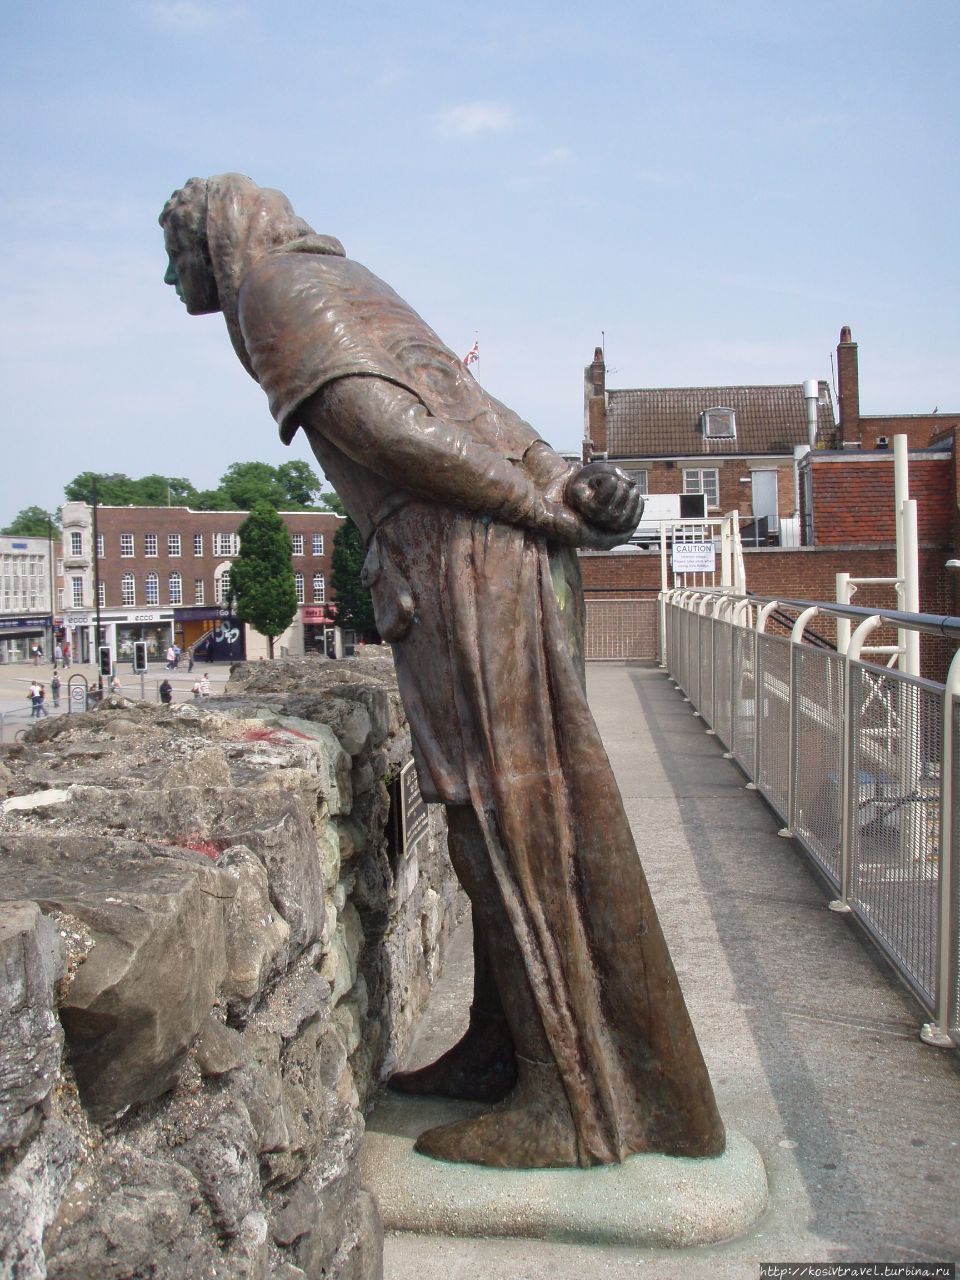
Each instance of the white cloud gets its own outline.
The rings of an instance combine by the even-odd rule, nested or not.
[[[556,146],[547,151],[539,156],[537,162],[540,166],[547,167],[561,166],[569,162],[573,157],[573,153],[570,148],[563,146]]]
[[[512,131],[516,126],[516,118],[511,108],[502,104],[490,102],[476,102],[448,108],[441,112],[437,120],[437,132],[443,137],[472,137],[485,133],[496,133]]]
[[[179,31],[195,31],[217,24],[239,15],[239,6],[230,3],[200,2],[196,0],[151,0],[148,11],[159,25]]]

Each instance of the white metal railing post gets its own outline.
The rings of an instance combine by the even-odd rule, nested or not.
[[[787,826],[779,830],[778,834],[786,839],[792,836],[796,826],[796,776],[798,769],[799,729],[800,721],[796,690],[796,667],[806,625],[819,611],[816,606],[811,606],[798,615],[791,631],[791,640],[789,670],[788,741],[788,801]]]
[[[919,1035],[925,1043],[938,1047],[952,1047],[954,1042],[950,1033],[951,1017],[955,1007],[960,979],[958,972],[958,915],[954,902],[954,889],[958,873],[958,852],[954,838],[954,795],[953,776],[955,752],[954,731],[954,708],[960,692],[960,650],[951,661],[943,696],[943,715],[940,772],[940,853],[938,942],[935,985],[936,1021],[924,1024]]]
[[[764,605],[757,614],[754,638],[754,758],[753,780],[754,789],[759,781],[761,765],[763,722],[761,694],[761,637],[764,633],[766,620],[777,606],[778,601],[774,600]]]
[[[862,646],[866,638],[882,621],[879,615],[871,615],[860,623],[852,635],[845,656],[844,705],[844,721],[842,738],[840,852],[840,897],[829,903],[830,910],[849,913],[851,820],[851,812],[854,783],[852,775],[854,758],[853,737],[858,728],[854,723],[851,670],[853,662],[859,661]]]
[[[836,621],[837,651],[841,656],[845,655],[849,644],[851,633],[851,624],[848,618],[837,617]],[[845,606],[849,604],[852,596],[849,572],[836,573],[836,597],[837,603]]]

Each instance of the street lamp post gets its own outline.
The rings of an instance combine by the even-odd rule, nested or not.
[[[94,595],[95,611],[95,659],[97,666],[97,672],[98,688],[102,695],[103,687],[103,678],[99,668],[101,640],[101,622],[99,581],[99,548],[97,512],[98,508],[97,487],[97,478],[94,474],[92,478],[92,512],[93,534]]]

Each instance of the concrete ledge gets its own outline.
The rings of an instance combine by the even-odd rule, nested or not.
[[[633,1157],[621,1165],[581,1169],[514,1171],[436,1161],[412,1151],[415,1137],[428,1127],[472,1115],[483,1109],[470,1104],[388,1096],[370,1117],[362,1150],[363,1183],[377,1196],[386,1229],[465,1237],[521,1237],[583,1243],[659,1247],[685,1247],[721,1242],[745,1233],[764,1211],[768,1194],[765,1170],[759,1152],[744,1136],[729,1130],[725,1154],[708,1160],[647,1154]]]

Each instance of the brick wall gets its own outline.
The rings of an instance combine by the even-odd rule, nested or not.
[[[817,547],[845,544],[895,540],[893,453],[856,454],[848,458],[835,454],[811,458],[814,520],[813,539]],[[955,503],[952,459],[945,455],[929,458],[911,457],[909,464],[910,496],[918,500],[918,526],[920,543],[933,543],[946,547],[952,546]]]
[[[587,653],[590,658],[628,656],[648,660],[657,659],[656,598],[660,588],[660,556],[656,551],[626,554],[587,554],[580,557],[587,607],[588,629]],[[848,572],[857,577],[893,577],[897,571],[895,546],[846,545],[825,548],[769,549],[744,550],[747,589],[758,596],[829,602],[836,598],[836,573]],[[938,615],[955,613],[956,576],[945,571],[946,554],[942,548],[928,546],[920,549],[920,611]],[[923,675],[942,681],[954,646],[933,637],[924,637],[921,643]],[[892,586],[864,585],[859,588],[852,603],[862,607],[897,608],[898,601]],[[637,614],[631,615],[625,607],[620,616],[629,620],[630,632],[622,641],[612,631],[618,615],[609,606],[603,614],[591,612],[595,601],[634,602]],[[811,629],[832,642],[836,639],[835,625],[828,617],[816,618]],[[650,625],[633,621],[633,617],[646,617],[646,610],[654,615]],[[880,633],[874,643],[893,643],[894,636]],[[617,645],[633,647],[629,656],[616,652]]]

